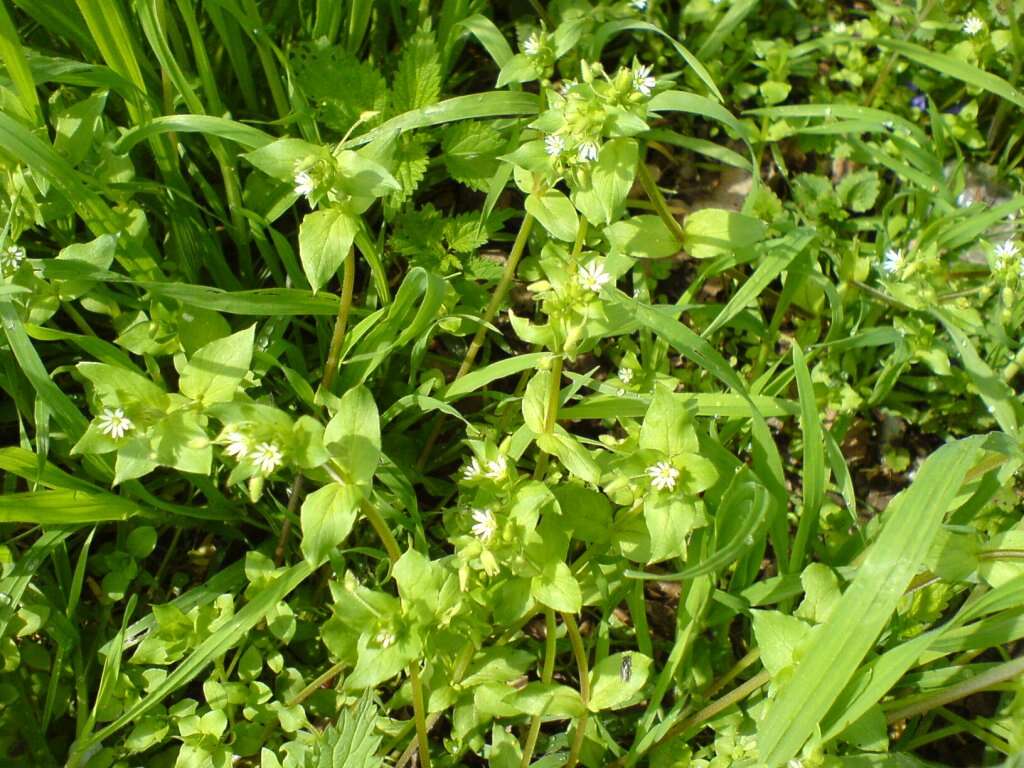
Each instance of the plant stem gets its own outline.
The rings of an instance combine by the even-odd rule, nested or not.
[[[338,372],[340,354],[344,339],[353,299],[355,276],[355,252],[352,248],[345,262],[341,295],[338,314],[336,318],[322,380],[321,387],[325,390],[330,390]]]
[[[341,349],[344,339],[353,299],[355,276],[355,251],[352,247],[345,261],[341,297],[326,361],[321,381],[321,388],[326,391],[330,389],[336,377]],[[275,550],[275,562],[279,567],[283,561],[285,550],[291,531],[291,521],[295,514],[304,486],[304,476],[300,473],[294,478],[285,518]]]
[[[287,703],[288,708],[301,703],[319,688],[332,679],[350,662],[346,661],[340,661],[333,665],[304,688]]]
[[[428,736],[429,729],[426,718],[424,694],[417,660],[413,660],[408,666],[412,696],[419,757],[419,767],[430,768],[431,764]],[[382,541],[393,566],[401,556],[401,551],[395,538],[377,509],[365,499],[360,509]]]
[[[652,176],[642,157],[638,167],[639,178],[644,189],[654,206],[659,216],[678,241],[682,243],[685,237],[683,229],[670,210],[665,199]]]
[[[554,612],[550,609],[545,609],[545,625],[546,629],[545,642],[545,655],[541,678],[542,682],[547,683],[551,682],[553,675],[556,651],[556,629]],[[528,768],[537,742],[542,721],[541,715],[535,715],[531,720],[529,731],[523,747],[523,757],[521,763],[521,768]]]
[[[568,613],[561,613],[562,617],[566,627],[578,669],[580,694],[584,712],[577,720],[576,729],[568,758],[566,764],[566,768],[574,768],[578,761],[587,724],[590,689],[589,682],[589,671],[586,651],[577,625],[574,616]]]
[[[950,703],[1016,678],[1024,673],[1024,655],[997,666],[923,699],[886,713],[887,723],[893,723]]]
[[[480,325],[472,340],[454,380],[458,380],[471,370],[477,354],[482,346],[489,326],[497,313],[514,279],[518,263],[525,249],[534,219],[528,212],[522,222],[498,284],[484,313],[480,320]],[[443,415],[439,414],[434,423],[432,430],[420,455],[416,465],[417,471],[422,471],[431,452],[440,434],[443,423]]]
[[[450,683],[454,685],[460,682],[468,669],[476,650],[476,646],[472,642],[468,642],[458,658],[451,674]],[[403,768],[411,759],[413,753],[416,749],[418,744],[418,735],[410,743],[403,752],[394,768]],[[442,716],[442,712],[436,712],[427,718],[426,729],[428,733]]]

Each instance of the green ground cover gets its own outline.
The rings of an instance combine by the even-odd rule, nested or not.
[[[0,766],[348,768],[379,766],[803,766],[1019,765],[1024,749],[1024,530],[1021,499],[1024,147],[1024,0],[497,2],[471,0],[0,0],[0,532]]]

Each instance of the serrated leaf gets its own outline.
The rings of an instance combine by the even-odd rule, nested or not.
[[[433,32],[428,28],[420,28],[402,44],[402,56],[392,86],[392,104],[393,112],[399,113],[431,105],[437,102],[440,94],[441,80],[441,65]]]
[[[381,761],[375,757],[377,751],[382,741],[382,736],[376,733],[378,713],[374,704],[371,691],[366,691],[353,709],[344,709],[336,723],[326,728],[321,734],[317,744],[317,759],[316,768],[379,768]]]
[[[479,191],[486,192],[496,173],[498,166],[497,155],[504,149],[505,141],[501,135],[491,124],[479,121],[463,121],[447,127],[442,134],[442,148],[445,165],[450,175],[457,181]]]
[[[880,182],[877,172],[869,170],[864,170],[845,176],[836,189],[837,194],[845,206],[854,212],[862,213],[868,210],[874,205],[880,190]]]

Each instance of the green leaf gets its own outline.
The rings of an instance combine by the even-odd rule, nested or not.
[[[644,499],[644,520],[650,539],[650,550],[647,560],[648,564],[686,555],[688,539],[693,530],[706,524],[706,518],[692,501],[686,500],[676,492],[652,490]]]
[[[461,120],[505,116],[537,115],[540,102],[536,94],[521,92],[491,91],[443,100],[437,104],[410,111],[389,120],[382,125],[366,133],[349,140],[342,145],[348,148],[369,143],[379,138],[417,129]]]
[[[481,14],[475,14],[459,22],[459,25],[465,28],[477,38],[500,69],[514,56],[513,50],[494,22]]]
[[[313,159],[325,157],[326,152],[323,147],[295,138],[280,138],[242,156],[248,162],[269,176],[283,182],[293,185],[297,166]]]
[[[93,745],[101,743],[125,726],[138,720],[155,707],[165,702],[169,696],[193,680],[206,666],[222,656],[274,610],[301,583],[312,574],[313,568],[303,561],[288,568],[268,587],[260,591],[239,611],[215,632],[211,633],[172,671],[160,682],[147,691],[145,696],[127,708],[112,722],[76,745],[76,751],[79,755],[87,751]]]
[[[272,135],[251,126],[225,118],[205,115],[187,114],[154,117],[145,123],[126,132],[115,145],[114,150],[117,154],[125,154],[140,142],[167,133],[200,133],[232,141],[248,148],[258,148],[266,145],[275,140]]]
[[[84,525],[101,522],[123,521],[135,516],[146,514],[138,505],[114,494],[76,490],[57,489],[22,493],[8,493],[0,496],[0,522],[42,525]]]
[[[605,229],[605,234],[613,248],[632,258],[660,259],[675,255],[680,249],[680,245],[661,217],[654,215],[641,215],[618,221]]]
[[[546,564],[541,573],[533,578],[531,584],[531,594],[539,602],[556,611],[573,614],[578,613],[582,606],[582,597],[580,587],[567,564],[561,561]]]
[[[886,625],[928,550],[944,517],[969,472],[978,461],[986,437],[977,436],[944,445],[923,463],[912,485],[892,500],[884,515],[882,529],[867,553],[853,582],[847,589],[791,677],[782,683],[758,728],[759,751],[768,765],[780,765],[795,756],[850,680]]]
[[[1002,78],[981,69],[963,60],[946,54],[933,52],[913,43],[880,36],[876,41],[879,46],[893,51],[952,78],[993,93],[1018,107],[1024,109],[1024,93]]]
[[[316,743],[317,757],[316,768],[378,768],[382,762],[375,756],[383,738],[377,731],[378,713],[371,691],[367,690],[353,708],[343,709],[338,719],[322,731]]]
[[[206,405],[233,400],[243,377],[248,373],[251,362],[254,340],[255,324],[243,330],[205,345],[194,354],[181,373],[179,387],[180,393]]]
[[[378,465],[381,447],[380,422],[376,403],[368,388],[360,385],[348,390],[338,403],[337,412],[327,425],[324,434],[325,447],[343,468],[351,482],[360,485],[370,485]]]
[[[349,255],[358,227],[356,222],[350,215],[339,209],[331,209],[307,214],[300,225],[299,236],[299,254],[303,270],[314,294],[333,277]]]
[[[536,367],[539,363],[550,356],[548,352],[537,352],[513,356],[497,361],[477,370],[473,371],[451,383],[445,393],[445,399],[450,400],[473,392],[496,380]]]
[[[867,211],[873,207],[880,191],[881,185],[877,172],[870,170],[865,170],[846,175],[835,189],[844,205],[854,212],[862,213]]]
[[[541,434],[536,437],[537,445],[546,452],[556,456],[565,467],[575,476],[590,483],[595,484],[599,482],[601,474],[600,468],[587,450],[579,443],[577,439],[556,423],[554,434]]]
[[[572,242],[575,238],[579,227],[579,219],[575,208],[567,196],[555,189],[549,189],[542,194],[533,193],[528,196],[525,203],[526,210],[536,218],[550,235],[560,240]]]
[[[357,516],[359,505],[363,497],[363,491],[356,486],[333,483],[317,490],[307,496],[303,502],[300,513],[302,536],[301,548],[306,561],[313,567],[318,567],[335,547],[342,543],[351,530]]]
[[[522,403],[522,410],[525,425],[538,436],[545,432],[548,392],[551,375],[550,371],[541,369],[537,371],[530,380],[524,392]]]
[[[619,138],[606,142],[601,148],[597,160],[589,165],[572,194],[572,201],[591,223],[602,225],[609,224],[622,215],[626,198],[633,184],[637,166],[639,151],[637,142],[632,139]]]
[[[649,657],[641,653],[627,652],[609,655],[596,664],[590,674],[591,691],[588,705],[590,710],[595,712],[626,707],[638,702],[649,675],[652,661]]]
[[[815,236],[815,231],[805,228],[795,230],[783,238],[765,243],[762,248],[764,255],[756,270],[740,287],[732,296],[726,305],[701,335],[706,338],[721,328],[755,300],[793,261],[811,242]]]
[[[425,28],[421,28],[404,40],[401,49],[402,53],[392,86],[391,98],[394,109],[399,112],[420,108],[436,103],[440,94],[441,78],[441,65],[433,32]]]
[[[690,256],[699,259],[711,258],[725,254],[730,254],[749,247],[761,240],[766,228],[758,219],[739,213],[722,209],[706,208],[689,214],[683,223],[684,245]]]
[[[643,421],[639,439],[639,448],[656,450],[669,457],[684,453],[696,453],[699,448],[696,432],[693,424],[692,401],[676,395],[666,385],[660,384],[655,387],[651,402]]]
[[[752,626],[757,645],[761,652],[761,660],[764,668],[775,678],[799,660],[799,656],[808,638],[811,628],[807,623],[795,617],[776,611],[755,610],[751,612],[752,618]]]

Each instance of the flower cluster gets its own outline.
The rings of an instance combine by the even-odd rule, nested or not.
[[[508,469],[507,460],[504,455],[499,454],[496,459],[490,460],[483,464],[475,456],[463,470],[463,478],[466,480],[474,480],[483,478],[497,482],[504,480],[507,475]]]
[[[240,462],[247,461],[260,474],[265,477],[271,475],[284,462],[284,452],[278,443],[272,440],[265,440],[257,442],[251,437],[243,432],[238,426],[229,426],[222,434],[218,442],[224,445],[224,453]]]

